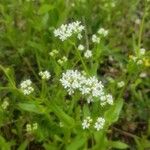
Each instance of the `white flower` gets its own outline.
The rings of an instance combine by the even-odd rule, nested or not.
[[[143,78],[147,77],[147,74],[144,72],[143,71],[140,75],[141,78]]]
[[[89,104],[94,101],[92,96],[89,96],[87,99],[87,103]]]
[[[92,56],[92,51],[88,50],[86,50],[85,54],[84,52],[84,57],[87,58],[93,57]]]
[[[61,77],[60,81],[64,87],[66,90],[67,88],[67,90],[69,94],[70,95],[74,93],[74,89],[75,90],[81,87],[81,81],[83,77],[82,77],[81,73],[76,70],[75,71],[73,70],[67,70],[65,74],[64,72],[62,75],[62,79]]]
[[[9,102],[6,100],[4,100],[1,106],[3,110],[4,108],[4,110],[7,109],[8,105],[9,107]]]
[[[49,80],[51,76],[49,72],[47,70],[45,71],[41,71],[39,72],[39,76],[44,80]]]
[[[78,50],[83,51],[85,49],[83,45],[80,44],[78,47]]]
[[[26,80],[21,82],[20,86],[22,91],[24,94],[24,95],[28,95],[32,93],[34,90],[34,88],[32,86],[32,81],[29,79]]]
[[[117,85],[120,89],[121,88],[125,85],[124,81],[121,81],[117,83]]]
[[[92,34],[92,42],[95,43],[100,43],[100,39],[101,38],[97,37],[98,36],[94,34],[93,36]]]
[[[140,55],[144,55],[146,50],[143,48],[141,48],[140,51]]]
[[[58,61],[57,62],[61,65],[67,61],[68,60],[67,57],[63,56],[62,59],[58,59]]]
[[[105,38],[108,34],[108,30],[103,29],[105,28],[101,28],[98,30],[98,34],[103,35]]]
[[[67,57],[63,56],[62,58],[63,62],[66,62],[68,60]]]
[[[27,132],[31,132],[32,130],[31,124],[27,124],[26,126],[26,130]]]
[[[26,130],[27,132],[31,132],[35,130],[37,130],[38,126],[38,123],[34,123],[32,124],[26,124]]]
[[[38,126],[38,123],[33,123],[32,128],[32,130],[37,130]]]
[[[138,66],[139,65],[142,65],[143,63],[143,61],[141,59],[137,61]]]
[[[92,120],[90,116],[89,116],[85,118],[82,123],[82,128],[84,129],[88,129],[90,126],[92,122]]]
[[[105,119],[101,117],[99,117],[95,123],[94,128],[98,131],[101,129],[103,129],[105,123]]]
[[[49,55],[53,57],[54,56],[59,53],[58,52],[57,50],[54,50],[50,52]]]
[[[104,89],[104,87],[101,81],[97,81],[99,80],[94,76],[92,77],[85,77],[87,76],[83,74],[76,70],[67,70],[66,73],[63,73],[61,78],[60,81],[63,86],[67,91],[69,95],[72,95],[75,91],[76,90],[80,91],[82,95],[87,96],[88,96],[87,101],[89,103],[93,101],[95,97],[99,99],[102,106],[108,103],[108,104],[112,105],[113,104],[113,100],[112,95],[108,94],[105,94]]]
[[[59,28],[54,30],[54,36],[59,38],[59,39],[63,41],[67,39],[72,36],[72,35],[77,34],[79,39],[83,38],[82,37],[81,33],[84,29],[84,26],[80,24],[82,23],[78,21],[77,21],[75,22],[74,22],[67,24],[64,25],[64,24],[59,27]]]

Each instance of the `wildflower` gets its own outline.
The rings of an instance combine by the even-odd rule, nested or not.
[[[143,78],[147,77],[147,74],[144,72],[143,71],[140,75],[141,78]]]
[[[105,37],[108,35],[108,30],[103,29],[105,28],[101,28],[98,30],[98,34],[99,34]]]
[[[100,43],[100,38],[98,37],[94,34],[93,36],[92,34],[92,42],[95,43]]]
[[[107,104],[107,103],[111,105],[113,105],[113,99],[112,95],[108,94],[106,95],[102,95],[100,98],[100,102],[101,106],[103,106]]]
[[[83,38],[82,37],[81,33],[84,29],[84,26],[80,24],[82,23],[78,21],[75,21],[77,22],[73,22],[68,24],[62,24],[59,28],[54,30],[54,36],[59,38],[59,39],[63,41],[75,34],[77,34],[79,39]]]
[[[34,88],[30,85],[32,85],[32,81],[29,79],[26,80],[21,82],[20,86],[22,91],[24,94],[24,95],[28,95],[32,93],[34,90]]]
[[[62,59],[58,59],[58,61],[57,62],[61,65],[67,61],[68,60],[67,57],[63,56]]]
[[[8,105],[9,107],[9,102],[6,100],[4,100],[1,106],[3,110],[4,108],[4,110],[7,109]]]
[[[125,85],[124,81],[121,81],[117,83],[117,85],[120,89],[121,88]]]
[[[104,89],[104,87],[101,81],[97,81],[99,80],[94,76],[90,77],[85,77],[87,76],[83,74],[76,70],[67,70],[66,73],[63,73],[61,78],[60,81],[63,86],[67,91],[69,95],[72,95],[77,89],[83,95],[88,97],[87,100],[88,103],[92,102],[94,99],[94,97],[99,99],[102,106],[106,104],[107,103],[111,105],[113,104],[113,99],[111,95],[109,94],[105,94]]]
[[[54,50],[50,52],[49,55],[53,57],[54,56],[59,53],[58,52],[57,50]]]
[[[137,61],[138,66],[139,65],[143,64],[143,61],[141,59]]]
[[[94,128],[98,131],[101,129],[103,129],[105,123],[105,119],[101,117],[99,117],[95,123]]]
[[[90,116],[89,116],[85,118],[82,123],[82,128],[84,129],[88,129],[90,126],[92,122],[92,120]]]
[[[86,50],[85,54],[84,52],[84,57],[87,58],[93,57],[92,56],[92,51],[88,50]]]
[[[146,49],[142,48],[140,50],[140,55],[144,55],[145,54],[145,50]]]
[[[78,47],[78,50],[83,51],[84,50],[84,46],[80,44]]]
[[[39,76],[44,80],[49,80],[51,76],[49,72],[47,70],[45,71],[41,71],[39,72]]]
[[[36,123],[32,123],[34,124],[26,124],[26,130],[27,132],[31,132],[35,130],[37,130],[38,126],[38,124]]]
[[[32,128],[32,130],[37,130],[38,126],[38,124],[37,123],[33,123]]]
[[[94,101],[92,96],[89,96],[87,99],[87,103],[89,104]]]
[[[66,62],[68,60],[67,57],[63,56],[62,58],[63,62]]]
[[[31,124],[27,124],[26,126],[26,130],[27,132],[31,132],[32,130]]]

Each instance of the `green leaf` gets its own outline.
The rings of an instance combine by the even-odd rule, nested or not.
[[[43,4],[45,5],[42,5],[39,9],[38,13],[41,15],[46,13],[54,8],[52,5],[48,4]]]
[[[105,117],[107,120],[109,124],[111,124],[117,121],[119,117],[119,115],[123,105],[123,99],[121,99],[117,101],[116,102],[109,110],[105,112]]]
[[[28,145],[28,141],[26,140],[22,143],[21,144],[18,149],[19,150],[26,150],[26,149]]]
[[[85,143],[87,139],[84,137],[80,135],[81,136],[78,136],[71,142],[72,143],[67,146],[67,150],[79,150]]]
[[[43,114],[45,112],[45,108],[41,105],[33,103],[19,103],[18,105],[21,109],[29,112],[33,112],[39,114]]]
[[[126,144],[120,141],[109,141],[109,146],[110,144],[111,148],[123,149],[127,149],[129,146]]]
[[[51,105],[49,106],[50,108],[60,120],[64,123],[69,127],[73,127],[75,123],[73,118],[68,115],[57,105],[56,105],[54,101],[51,101]]]

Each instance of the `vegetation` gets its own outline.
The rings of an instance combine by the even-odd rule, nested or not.
[[[150,1],[148,0],[45,0],[1,0],[0,5],[0,109],[0,150],[108,150],[119,149],[146,150],[150,149],[150,101],[149,97],[150,87],[149,69],[150,65],[150,29]]]

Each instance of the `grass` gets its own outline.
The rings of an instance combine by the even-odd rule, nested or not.
[[[120,0],[54,0],[5,0],[0,2],[0,88],[0,149],[5,150],[100,150],[117,149],[146,150],[150,149],[150,120],[149,81],[150,54],[149,29],[150,23],[149,19],[150,15],[150,2],[147,0],[132,0],[128,1]],[[82,95],[80,90],[76,90],[74,94],[69,95],[67,91],[62,85],[60,81],[63,75],[68,69],[80,71],[87,78],[94,76],[103,83],[105,93],[110,93],[113,97],[113,105],[101,106],[98,98],[94,98],[94,102],[87,104],[87,95]],[[63,24],[67,24],[79,20],[85,28],[82,33],[83,38],[79,40],[75,35],[63,41],[54,36],[54,30],[58,28]],[[33,91],[30,95],[25,95],[19,84],[27,79],[31,79]],[[92,35],[97,33],[100,27],[108,30],[108,36],[104,37],[100,35],[100,43],[96,43],[92,42]],[[102,117],[106,120],[104,126],[98,131],[93,127],[98,117]],[[84,120],[88,115],[92,118],[93,122],[90,128],[84,130],[82,124]],[[38,72],[49,70],[51,77],[47,80],[42,79]],[[84,54],[87,49],[92,50],[92,57],[87,59]],[[86,47],[84,52],[78,50],[79,43]],[[140,49],[145,48],[145,53]],[[62,59],[64,56],[67,60]]]

